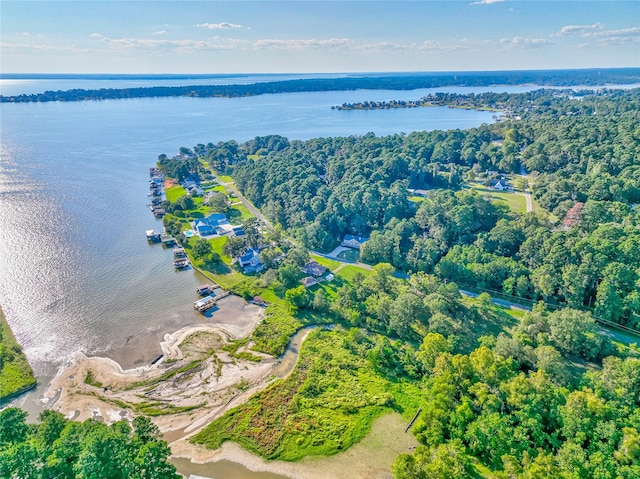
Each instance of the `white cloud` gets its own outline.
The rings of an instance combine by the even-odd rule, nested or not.
[[[505,0],[481,0],[471,3],[471,5],[488,5],[492,4],[499,3],[503,2]]]
[[[562,27],[560,31],[555,35],[560,36],[567,36],[580,35],[584,36],[590,32],[602,29],[603,24],[599,22],[591,25],[569,25]]]
[[[640,27],[631,27],[629,28],[613,30],[609,30],[596,32],[591,32],[583,35],[589,37],[596,37],[600,38],[605,37],[617,37],[628,36],[635,37],[640,36]]]
[[[109,45],[123,49],[153,49],[157,50],[164,49],[168,49],[183,52],[198,50],[228,50],[230,47],[216,43],[205,41],[185,39],[181,40],[148,39],[144,38],[118,38],[116,39],[105,37],[101,40]]]
[[[353,50],[362,52],[367,51],[392,52],[399,52],[406,51],[410,46],[393,42],[385,41],[373,43],[367,43],[359,45],[354,45]]]
[[[324,48],[328,49],[343,48],[348,47],[352,45],[352,40],[345,38],[331,38],[327,39],[291,39],[287,40],[273,39],[264,39],[255,41],[253,45],[255,49],[280,50],[293,50],[316,49]]]
[[[461,45],[453,45],[443,44],[440,42],[432,40],[427,40],[422,43],[418,48],[419,50],[436,51],[445,51],[462,50],[466,50],[469,48]]]
[[[36,54],[41,53],[45,53],[47,54],[59,52],[70,53],[75,55],[83,53],[95,52],[95,49],[81,48],[73,46],[66,46],[46,44],[22,43],[0,42],[0,49],[8,51],[18,51],[23,52],[28,51]]]
[[[243,25],[230,23],[231,22],[222,22],[218,23],[205,23],[195,25],[198,27],[202,27],[210,29],[234,29],[243,28]]]
[[[554,42],[552,41],[540,38],[526,38],[517,36],[510,39],[508,38],[502,38],[499,42],[503,44],[515,48],[539,48],[548,45],[554,44]]]
[[[154,32],[151,34],[156,35],[166,35],[169,33],[165,30],[161,30],[159,31]]]
[[[93,33],[89,34],[89,37],[94,38],[101,38],[105,37],[101,34],[97,33]]]

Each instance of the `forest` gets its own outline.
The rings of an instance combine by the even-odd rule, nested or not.
[[[68,420],[62,414],[49,410],[42,411],[36,424],[26,423],[27,413],[14,407],[0,410],[0,477],[27,479],[63,478],[128,479],[179,479],[174,466],[166,461],[170,452],[166,442],[160,439],[159,429],[146,417],[136,417],[130,425],[125,419],[108,425],[93,419],[80,423]]]
[[[256,83],[245,85],[200,85],[165,87],[146,87],[115,89],[104,88],[95,90],[75,89],[64,91],[47,91],[42,93],[11,96],[0,95],[0,102],[25,102],[80,101],[133,98],[182,96],[193,97],[237,97],[281,93],[368,89],[411,90],[421,88],[433,88],[445,86],[478,86],[534,84],[544,86],[589,86],[613,84],[632,84],[640,81],[640,68],[618,68],[613,69],[556,70],[487,72],[456,72],[405,74],[400,75],[352,76],[332,78],[299,79]]]
[[[415,132],[405,135],[322,138],[293,142],[278,136],[261,137],[241,144],[231,141],[199,146],[202,156],[214,169],[232,175],[240,191],[269,217],[311,250],[331,251],[347,233],[371,237],[361,248],[360,260],[372,264],[387,262],[408,273],[427,272],[461,284],[530,301],[593,311],[597,317],[640,330],[640,225],[637,205],[640,201],[640,90],[594,92],[576,97],[573,92],[548,90],[501,96],[519,120],[510,119],[468,130]],[[467,185],[489,171],[511,173],[520,171],[521,164],[528,172],[538,210],[524,215],[509,210],[504,204],[490,202]],[[568,228],[561,221],[577,203],[583,204],[580,221]],[[412,198],[410,188],[429,191],[424,198]]]

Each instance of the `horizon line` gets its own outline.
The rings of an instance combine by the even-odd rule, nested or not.
[[[215,73],[177,73],[173,72],[155,73],[114,73],[102,72],[98,73],[82,72],[0,72],[0,79],[6,78],[11,79],[39,77],[59,77],[64,76],[71,77],[94,76],[109,76],[113,77],[124,76],[132,77],[153,76],[194,77],[219,77],[260,75],[271,76],[294,75],[371,75],[390,74],[394,75],[455,74],[466,74],[536,72],[564,72],[610,70],[640,70],[640,66],[624,66],[622,67],[596,67],[574,68],[553,68],[498,70],[424,70],[402,71],[345,71],[323,72],[237,72]]]

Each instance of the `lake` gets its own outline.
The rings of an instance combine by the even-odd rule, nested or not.
[[[241,142],[260,135],[279,134],[294,139],[372,133],[380,135],[421,130],[468,128],[493,121],[493,113],[444,108],[342,111],[331,110],[331,106],[368,100],[411,100],[437,91],[480,92],[487,88],[441,88],[409,91],[361,91],[297,93],[238,98],[170,98],[115,100],[91,102],[2,104],[0,116],[0,305],[40,380],[37,390],[20,398],[16,404],[34,413],[43,406],[37,401],[56,372],[80,349],[88,354],[108,355],[127,367],[149,364],[160,352],[158,344],[164,334],[203,320],[192,308],[196,286],[205,281],[192,271],[175,272],[171,252],[147,243],[144,230],[163,228],[148,209],[148,169],[161,153],[176,154],[180,147],[232,139]],[[3,95],[58,89],[95,87],[95,81],[66,80],[0,80]],[[534,87],[495,87],[493,91],[529,91]],[[105,87],[117,88],[129,84],[124,81],[106,81]]]

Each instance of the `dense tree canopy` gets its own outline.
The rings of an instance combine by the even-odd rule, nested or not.
[[[174,466],[167,462],[170,451],[165,441],[160,440],[159,429],[146,417],[136,417],[131,425],[125,421],[116,422],[108,426],[101,422],[90,420],[80,423],[68,421],[59,413],[49,410],[42,413],[38,424],[26,424],[26,412],[16,408],[8,408],[0,411],[0,477],[26,479],[66,478],[79,479],[179,479]]]

